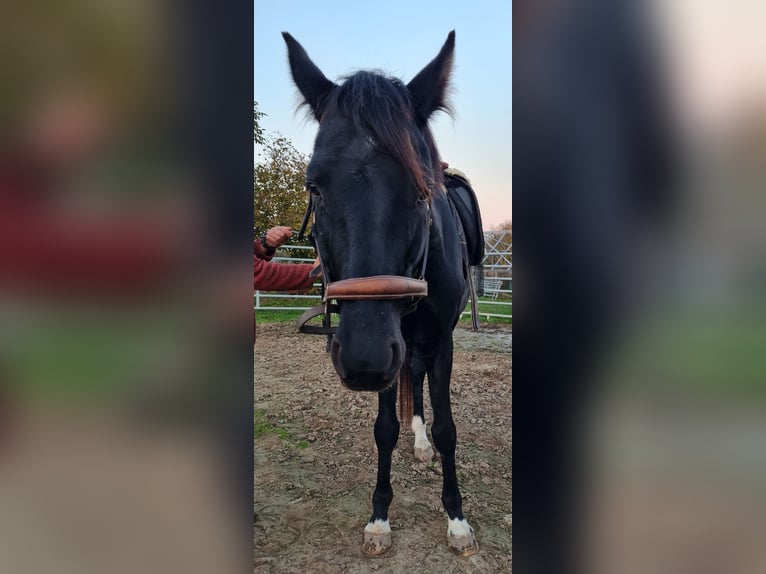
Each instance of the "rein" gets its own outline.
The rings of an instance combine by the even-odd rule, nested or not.
[[[332,282],[328,276],[327,268],[323,263],[316,241],[312,241],[322,269],[322,296],[323,304],[315,306],[305,311],[296,321],[299,332],[307,334],[322,334],[328,337],[328,352],[332,336],[336,333],[337,327],[331,325],[331,314],[340,312],[340,306],[330,301],[355,300],[392,300],[412,298],[403,311],[403,315],[414,311],[420,299],[428,295],[428,284],[424,279],[430,246],[430,233],[431,217],[429,204],[428,211],[425,245],[420,258],[420,268],[417,278],[395,275],[381,275],[351,278]],[[314,203],[310,193],[309,199],[298,236],[299,240],[303,238],[311,216],[314,211]],[[307,324],[313,317],[323,315],[322,326]]]

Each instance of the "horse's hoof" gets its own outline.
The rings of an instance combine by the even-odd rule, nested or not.
[[[425,462],[429,462],[433,459],[434,453],[434,452],[429,443],[425,448],[414,447],[414,456],[418,461]]]
[[[392,546],[392,537],[390,532],[387,533],[377,534],[365,532],[364,539],[362,547],[362,551],[369,556],[374,556],[382,554]]]
[[[478,543],[473,534],[469,536],[459,537],[450,537],[449,542],[449,549],[458,556],[465,557],[471,556],[477,553],[479,548]]]
[[[448,529],[448,544],[450,551],[459,556],[464,557],[472,556],[478,552],[479,546],[474,534],[473,528],[464,520],[450,520],[450,525]]]
[[[366,555],[374,556],[382,554],[392,546],[392,537],[390,527],[387,521],[376,520],[375,522],[367,524],[364,531],[364,538],[362,546],[362,550]]]

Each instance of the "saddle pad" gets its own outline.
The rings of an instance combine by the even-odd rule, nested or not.
[[[444,171],[444,182],[448,197],[453,205],[462,225],[466,242],[469,265],[475,266],[480,264],[484,257],[485,246],[481,216],[477,199],[468,179],[461,171],[450,168]]]

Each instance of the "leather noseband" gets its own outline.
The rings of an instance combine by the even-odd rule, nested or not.
[[[331,299],[340,300],[361,300],[370,299],[374,300],[397,299],[408,297],[424,297],[428,295],[428,286],[425,280],[393,275],[380,275],[374,276],[347,279],[329,283],[326,287],[324,295],[325,302]]]

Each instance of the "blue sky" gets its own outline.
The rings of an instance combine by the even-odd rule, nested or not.
[[[407,82],[438,53],[450,30],[456,30],[455,66],[452,75],[454,120],[445,114],[435,114],[431,124],[442,158],[468,175],[479,198],[485,227],[512,219],[511,178],[511,2],[507,0],[422,2],[396,0],[384,2],[352,1],[254,0],[254,98],[267,116],[260,122],[267,132],[279,132],[290,139],[299,151],[310,155],[317,125],[295,111],[296,91],[289,74],[286,49],[280,32],[288,31],[302,44],[318,67],[332,80],[359,69],[380,69]]]

